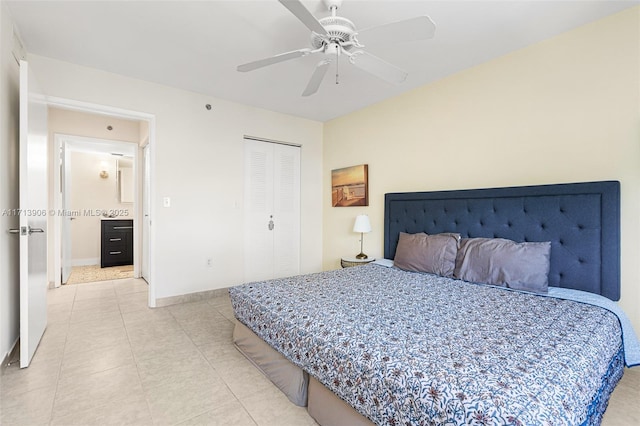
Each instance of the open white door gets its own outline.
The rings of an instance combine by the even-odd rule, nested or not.
[[[76,217],[64,215],[61,218],[61,255],[62,283],[67,283],[71,273],[71,223]],[[70,199],[71,189],[70,179],[71,161],[70,151],[67,146],[67,142],[63,141],[61,149],[61,167],[62,183],[61,200],[62,208],[67,212],[71,211]]]
[[[20,236],[20,368],[28,367],[44,332],[47,322],[47,198],[47,106],[26,61],[20,61],[20,135],[19,174]]]

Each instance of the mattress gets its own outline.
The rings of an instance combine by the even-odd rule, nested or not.
[[[612,390],[623,373],[622,333],[617,317],[608,310],[582,303],[473,284],[426,274],[411,273],[375,265],[358,267],[244,285],[229,289],[237,319],[294,364],[308,373],[341,399],[376,424],[598,424]]]

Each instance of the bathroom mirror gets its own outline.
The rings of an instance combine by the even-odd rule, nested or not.
[[[131,158],[124,157],[117,160],[117,183],[119,198],[120,203],[134,203],[134,198],[133,159]]]

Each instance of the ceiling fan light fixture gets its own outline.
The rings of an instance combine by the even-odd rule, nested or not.
[[[267,58],[243,64],[237,67],[238,71],[245,72],[308,55],[319,53],[324,53],[327,59],[318,63],[302,96],[309,96],[317,91],[334,55],[336,62],[336,85],[339,77],[338,68],[340,55],[344,53],[349,59],[350,63],[362,70],[381,79],[394,84],[402,83],[407,77],[407,72],[361,49],[365,47],[358,41],[357,36],[362,35],[367,43],[374,40],[381,42],[396,42],[427,39],[434,37],[435,25],[428,16],[421,16],[377,26],[358,31],[353,22],[346,18],[337,16],[337,9],[342,5],[342,0],[323,0],[332,15],[319,19],[315,18],[303,4],[300,0],[277,0],[285,7],[302,23],[311,30],[310,40],[312,48],[306,48],[284,53]]]
[[[324,53],[329,56],[340,56],[342,49],[340,44],[336,42],[331,42],[327,44],[325,48]]]
[[[339,42],[346,45],[350,48],[352,42],[357,42],[355,38],[356,32],[356,28],[352,21],[342,17],[333,16],[322,18],[319,21],[326,30],[327,35],[323,35],[312,32],[311,37],[311,45],[315,48],[319,48],[328,42]]]

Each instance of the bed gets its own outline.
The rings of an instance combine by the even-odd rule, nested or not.
[[[385,194],[384,258],[398,259],[399,242],[408,235],[454,235],[467,242],[507,239],[512,242],[548,245],[546,278],[549,288],[544,292],[532,292],[474,283],[430,273],[405,271],[384,262],[344,269],[237,286],[229,290],[236,318],[234,344],[297,405],[305,406],[320,425],[397,424],[599,424],[611,392],[622,376],[625,363],[629,366],[639,363],[637,341],[628,321],[613,302],[620,298],[619,207],[619,182],[599,182],[472,190]]]

